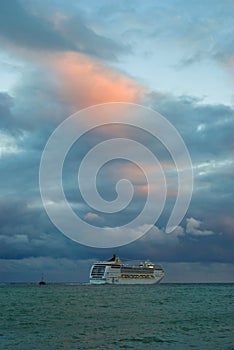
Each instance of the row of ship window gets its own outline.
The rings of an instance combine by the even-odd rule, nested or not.
[[[154,278],[154,276],[152,275],[135,275],[121,274],[121,278],[135,278],[133,279],[138,278]]]
[[[121,272],[126,273],[137,273],[142,274],[146,273],[149,274],[153,274],[154,270],[152,269],[153,270],[145,269],[146,270],[142,269],[135,269],[127,268],[123,268],[122,267]]]

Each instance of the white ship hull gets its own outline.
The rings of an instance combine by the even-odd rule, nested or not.
[[[136,266],[131,266],[123,264],[118,257],[114,256],[111,260],[103,262],[99,262],[95,264],[91,267],[90,274],[90,284],[103,285],[103,284],[128,285],[143,285],[156,284],[160,282],[164,276],[164,272],[161,266],[157,265],[147,262],[143,264]]]
[[[117,278],[113,280],[109,280],[109,279],[106,280],[90,279],[90,284],[103,285],[103,284],[128,285],[144,285],[155,284],[159,283],[162,279],[163,277],[159,278],[156,278],[148,280],[144,279],[139,279],[135,280],[130,278],[126,279],[127,278]]]

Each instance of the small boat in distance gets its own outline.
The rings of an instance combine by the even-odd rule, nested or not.
[[[148,261],[145,262],[138,265],[133,265],[133,266],[122,263],[119,257],[114,254],[110,260],[97,262],[93,264],[90,270],[90,284],[147,284],[154,284],[159,283],[164,276],[164,271],[160,265],[156,265]]]
[[[44,279],[44,276],[42,275],[41,279],[38,284],[41,285],[46,285],[46,283]]]

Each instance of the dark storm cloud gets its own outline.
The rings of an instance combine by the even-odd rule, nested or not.
[[[153,94],[150,97],[151,105],[171,121],[177,128],[184,138],[189,149],[195,168],[195,183],[194,194],[187,216],[201,220],[202,226],[191,233],[186,233],[186,221],[182,222],[181,233],[173,234],[168,236],[163,233],[164,222],[168,220],[169,214],[166,210],[160,221],[160,233],[153,234],[127,246],[115,249],[119,254],[134,259],[141,257],[173,262],[199,261],[208,262],[232,262],[232,238],[230,233],[232,200],[230,193],[232,186],[232,180],[229,162],[231,158],[230,149],[232,143],[231,134],[231,121],[232,111],[229,107],[221,105],[203,105],[197,100],[191,97],[176,98],[168,95],[157,96]],[[1,111],[6,118],[1,119],[10,130],[16,121],[22,127],[22,118],[27,128],[26,136],[18,143],[22,151],[17,154],[8,154],[1,158],[1,181],[3,185],[0,213],[0,221],[1,257],[5,259],[20,259],[34,257],[72,258],[85,257],[89,259],[96,254],[96,250],[87,248],[71,241],[62,235],[50,222],[42,206],[38,186],[38,172],[41,154],[49,135],[57,124],[56,114],[44,113],[41,120],[41,110],[35,110],[35,104],[40,105],[40,95],[28,94],[35,87],[42,90],[45,81],[37,78],[39,76],[34,74],[31,84],[29,75],[24,84],[14,91],[18,92],[12,101],[11,97],[5,94],[1,95],[2,107]],[[95,139],[95,134],[91,134],[91,138],[86,137],[84,144],[73,153],[67,161],[68,170],[65,187],[66,193],[70,203],[77,207],[80,216],[93,221],[95,213],[84,205],[81,197],[76,193],[77,179],[76,170],[74,177],[69,176],[71,169],[77,169],[77,163],[82,158],[89,148],[101,140],[101,133],[97,133]],[[125,222],[131,216],[138,212],[142,199],[139,195],[135,204],[127,214],[123,211],[120,215],[101,216],[102,222],[96,216],[96,224],[102,226],[106,224],[114,226],[121,222]],[[98,187],[104,198],[111,198],[115,192],[115,183],[118,176],[111,177],[111,172],[104,169],[99,179]],[[42,99],[45,105],[60,105],[53,84],[46,91]],[[109,248],[100,252],[104,258],[108,258],[112,252]],[[144,140],[147,147],[147,137],[135,134],[135,139]],[[201,169],[204,174],[199,174],[195,167],[205,163]],[[27,114],[24,102],[27,98]],[[212,235],[206,235],[206,231],[212,231]],[[15,198],[22,198],[17,202]],[[227,161],[226,165],[221,162]]]
[[[233,116],[233,108],[223,105],[207,105],[194,98],[183,96],[178,98],[168,95],[158,95],[156,94],[151,96],[151,105],[171,122],[177,129],[182,136],[189,151],[194,167],[194,188],[192,200],[188,210],[188,215],[202,219],[209,227],[217,232],[221,232],[225,231],[225,234],[233,233],[232,218],[233,207],[232,188],[234,187],[232,173],[233,163],[233,159],[231,151],[234,147],[233,138],[234,123]]]
[[[24,47],[31,50],[66,51],[75,51],[84,53],[107,59],[116,60],[118,54],[130,52],[130,48],[109,38],[97,34],[85,24],[81,16],[77,14],[61,22],[61,26],[58,28],[53,24],[52,19],[44,18],[37,16],[30,12],[30,7],[28,10],[26,2],[24,7],[20,1],[16,0],[9,1],[3,0],[0,4],[0,36],[8,42],[20,47]],[[54,6],[52,16],[56,16],[57,9]]]
[[[0,201],[0,255],[1,259],[20,259],[34,257],[70,258],[73,259],[86,257],[93,252],[92,248],[86,248],[75,243],[57,231],[48,218],[42,207],[40,202],[36,202],[32,201],[39,198],[30,198],[29,195],[27,199],[22,199],[17,201],[13,198],[5,198],[5,201]]]
[[[172,95],[164,95],[153,93],[149,95],[149,102],[152,107],[168,119],[177,129],[184,139],[191,155],[193,161],[201,161],[220,158],[224,161],[224,157],[230,159],[230,149],[234,147],[234,143],[232,135],[234,126],[233,115],[234,111],[231,107],[220,104],[216,105],[207,105],[201,100],[188,96],[175,97]]]
[[[188,228],[188,222],[183,229],[181,225],[172,233],[169,235],[165,234],[164,230],[156,227],[148,232],[146,235],[137,241],[121,248],[117,249],[118,254],[134,260],[140,256],[143,260],[149,258],[153,260],[172,262],[176,263],[181,262],[194,262],[199,261],[204,263],[217,262],[233,263],[233,239],[231,236],[216,233],[203,227],[202,223],[200,223],[198,228],[196,227],[192,233]],[[192,218],[188,220],[198,221]]]
[[[57,81],[53,73],[48,68],[41,65],[35,66],[31,64],[21,67],[21,74],[24,78],[15,85],[10,94],[6,92],[0,91],[0,129],[8,134],[13,134],[16,138],[17,142],[19,142],[22,149],[26,149],[29,154],[32,149],[37,149],[41,152],[43,145],[55,127],[64,119],[71,114],[75,110],[68,104],[64,103],[58,90],[62,83]]]

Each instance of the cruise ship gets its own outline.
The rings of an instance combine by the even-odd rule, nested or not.
[[[130,266],[132,265],[123,264],[119,257],[115,253],[110,260],[97,262],[93,264],[90,270],[90,284],[116,284],[120,285],[125,284],[155,284],[160,282],[164,276],[164,271],[160,265],[156,265],[148,261],[145,262],[138,265]]]

